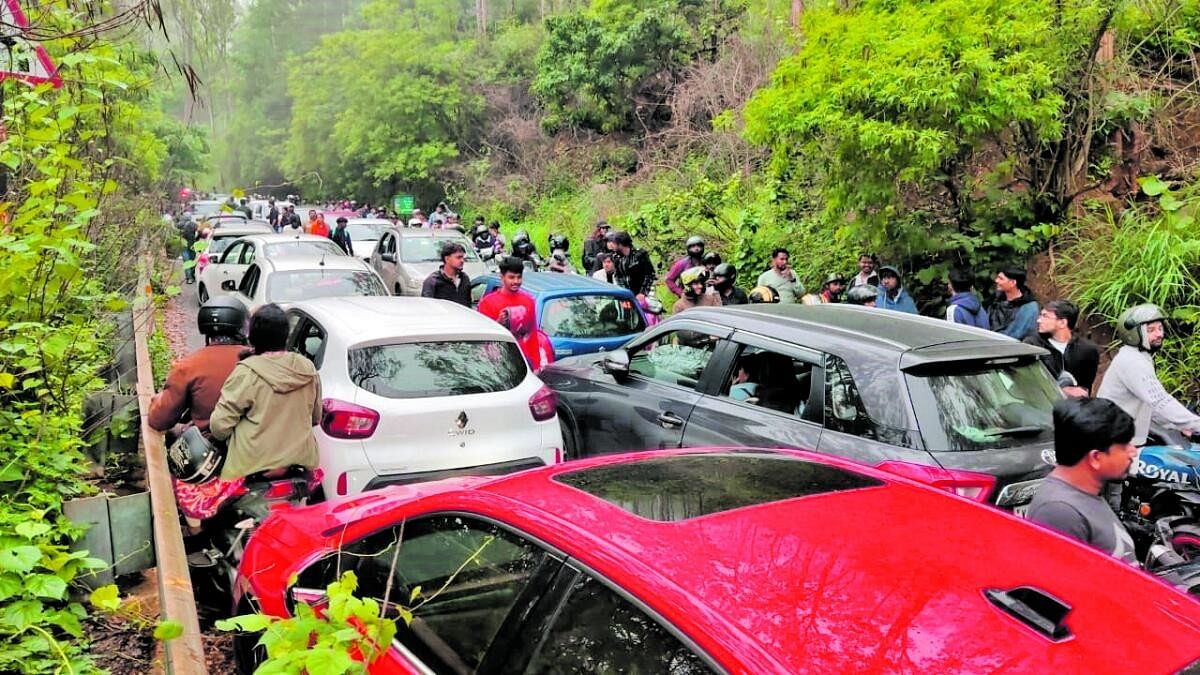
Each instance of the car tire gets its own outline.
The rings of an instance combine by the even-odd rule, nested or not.
[[[563,457],[564,461],[576,460],[580,458],[576,436],[573,426],[567,419],[566,412],[561,409],[558,412],[559,423],[563,444]]]
[[[254,632],[236,632],[233,637],[234,662],[236,671],[239,675],[252,675],[266,659],[268,655],[265,648],[257,645],[262,633]],[[236,616],[252,614],[257,611],[247,598],[243,597],[237,608]]]
[[[209,299],[209,294],[204,284],[200,283],[197,289],[198,300],[200,304],[206,303]]]

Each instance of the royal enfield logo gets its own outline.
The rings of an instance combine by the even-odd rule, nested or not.
[[[465,411],[461,411],[455,420],[455,428],[449,430],[448,435],[453,436],[467,436],[475,434],[475,430],[466,428],[469,422],[469,418]]]
[[[1046,448],[1042,450],[1040,455],[1043,462],[1051,466],[1057,466],[1056,456],[1053,450],[1049,448]]]

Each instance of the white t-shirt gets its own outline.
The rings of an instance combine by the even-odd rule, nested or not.
[[[1065,353],[1065,348],[1068,343],[1066,342],[1061,342],[1051,339],[1046,340],[1058,351],[1061,353],[1059,354]]]

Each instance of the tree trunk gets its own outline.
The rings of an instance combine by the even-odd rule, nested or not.
[[[482,40],[486,38],[487,26],[487,4],[486,0],[476,0],[476,9],[477,29],[478,37]]]
[[[800,19],[804,10],[803,0],[791,0],[789,23],[794,30],[799,28]]]

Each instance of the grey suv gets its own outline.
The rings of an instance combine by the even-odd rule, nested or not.
[[[738,307],[695,308],[666,320],[616,351],[560,360],[539,374],[558,393],[566,456],[575,457],[637,449],[731,445],[790,447],[815,450],[876,465],[971,498],[1020,511],[1053,464],[1051,407],[1062,394],[1038,358],[1043,350],[987,331],[885,310],[837,305],[747,305]]]

